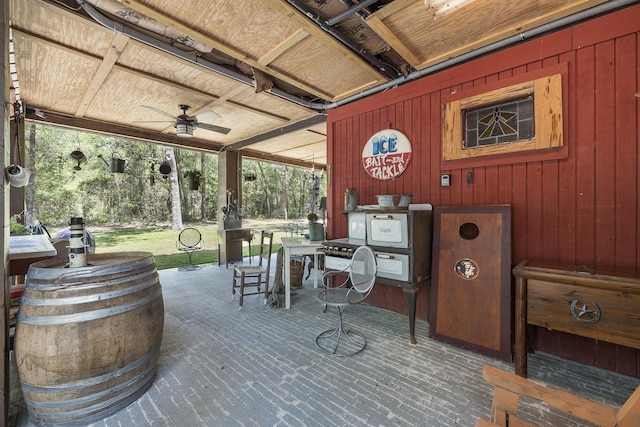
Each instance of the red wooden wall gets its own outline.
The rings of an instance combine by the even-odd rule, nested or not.
[[[640,91],[640,4],[523,43],[330,111],[328,116],[329,194],[329,238],[346,237],[346,218],[341,213],[345,188],[356,187],[359,204],[376,204],[375,194],[413,193],[413,203],[431,203],[435,206],[456,206],[506,204],[512,205],[512,260],[514,264],[524,259],[538,259],[570,265],[640,269],[639,227],[640,203],[638,192],[640,185],[638,144],[639,98],[634,95]],[[525,73],[554,66],[566,67],[564,107],[565,140],[569,156],[559,160],[538,160],[492,165],[487,162],[457,169],[444,169],[441,164],[441,107],[454,93],[492,85]],[[634,376],[640,376],[640,359],[637,350],[544,330],[537,331],[536,348],[545,352]],[[407,135],[412,144],[412,160],[404,174],[394,180],[382,181],[370,178],[360,164],[363,145],[374,133],[387,128],[398,129]],[[373,304],[402,312],[407,312],[407,304],[400,289],[387,286],[376,286]],[[419,293],[418,317],[427,319],[428,315],[428,291]],[[440,175],[451,173],[451,187],[440,187]],[[473,184],[467,184],[467,172],[473,172]]]

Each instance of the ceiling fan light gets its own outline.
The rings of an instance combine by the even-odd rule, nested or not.
[[[175,125],[177,137],[178,136],[180,137],[184,137],[188,138],[193,136],[193,133],[195,128],[196,127],[191,124],[187,123],[178,123]]]

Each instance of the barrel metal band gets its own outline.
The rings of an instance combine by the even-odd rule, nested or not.
[[[118,369],[112,371],[105,374],[68,383],[64,383],[50,386],[38,386],[29,384],[21,381],[21,388],[25,391],[33,393],[54,393],[78,390],[96,385],[113,379],[137,369],[146,364],[158,354],[160,349],[158,346],[139,358]]]
[[[105,280],[103,277],[113,275],[118,271],[106,273],[102,270],[100,275],[96,273],[91,277],[94,281],[87,283],[88,277],[86,272],[82,268],[68,269],[72,272],[66,272],[55,279],[58,283],[62,280],[63,284],[52,284],[51,280],[47,280],[36,275],[29,276],[32,280],[27,284],[28,289],[33,289],[39,291],[54,291],[62,289],[72,288],[80,290],[85,289],[89,289],[93,287],[103,287],[130,281],[139,280],[139,279],[150,275],[150,271],[145,271],[135,274],[131,274],[111,280]],[[70,280],[77,276],[77,282]],[[44,279],[45,283],[38,283]],[[77,272],[72,271],[77,269]]]
[[[37,417],[41,422],[69,422],[68,419],[82,421],[84,425],[91,421],[103,419],[123,408],[139,398],[151,385],[155,377],[155,367],[151,366],[142,373],[121,385],[84,398],[55,402],[55,404],[41,405],[25,398],[25,402],[29,407],[37,412]],[[38,412],[36,408],[51,409],[62,409],[74,406],[78,404],[89,403],[106,395],[111,395],[113,397],[89,406],[74,410],[51,413],[49,412]],[[123,394],[118,394],[119,391],[132,385],[135,386]]]
[[[151,279],[137,285],[122,289],[121,290],[74,297],[56,298],[32,298],[23,296],[21,304],[32,306],[54,306],[73,305],[85,303],[101,301],[124,296],[135,293],[158,284],[157,280]]]
[[[162,290],[158,289],[157,291],[142,298],[129,303],[103,309],[89,311],[87,312],[62,315],[46,316],[39,316],[25,315],[18,311],[17,322],[25,324],[42,326],[45,325],[54,325],[95,320],[127,312],[148,304],[154,300],[162,296]]]

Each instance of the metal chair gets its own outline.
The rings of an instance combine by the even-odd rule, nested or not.
[[[196,228],[188,227],[183,229],[180,233],[176,244],[179,251],[184,252],[188,255],[188,262],[185,267],[181,267],[177,270],[184,271],[190,271],[200,269],[201,265],[194,265],[192,262],[192,253],[201,250],[203,247],[203,239],[201,233]]]
[[[319,293],[317,297],[319,301],[327,307],[336,307],[339,317],[336,328],[327,330],[319,334],[316,338],[316,344],[321,351],[336,356],[351,356],[359,353],[366,347],[367,341],[362,333],[349,329],[345,329],[343,321],[343,310],[350,305],[358,304],[365,300],[372,290],[376,280],[377,266],[374,252],[368,246],[360,246],[353,254],[350,265],[346,270],[326,272],[323,276],[323,283],[326,289]],[[328,279],[336,274],[349,274],[342,283],[334,287],[328,287]]]
[[[296,237],[300,235],[301,233],[301,228],[299,224],[297,223],[288,223],[284,225],[284,227],[285,235],[289,237]]]
[[[244,296],[264,294],[264,299],[263,304],[267,303],[269,288],[270,271],[273,239],[273,232],[262,231],[260,239],[260,249],[258,265],[254,266],[234,266],[233,282],[232,287],[232,301],[237,293],[239,294],[239,310],[241,310],[243,305]],[[246,292],[246,288],[256,288],[251,292]]]

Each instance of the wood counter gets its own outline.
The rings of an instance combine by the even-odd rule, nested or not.
[[[568,267],[537,262],[523,261],[512,270],[516,280],[515,331],[515,371],[519,375],[527,378],[527,325],[533,325],[634,348],[640,349],[640,273],[634,271],[594,270],[583,267]]]

